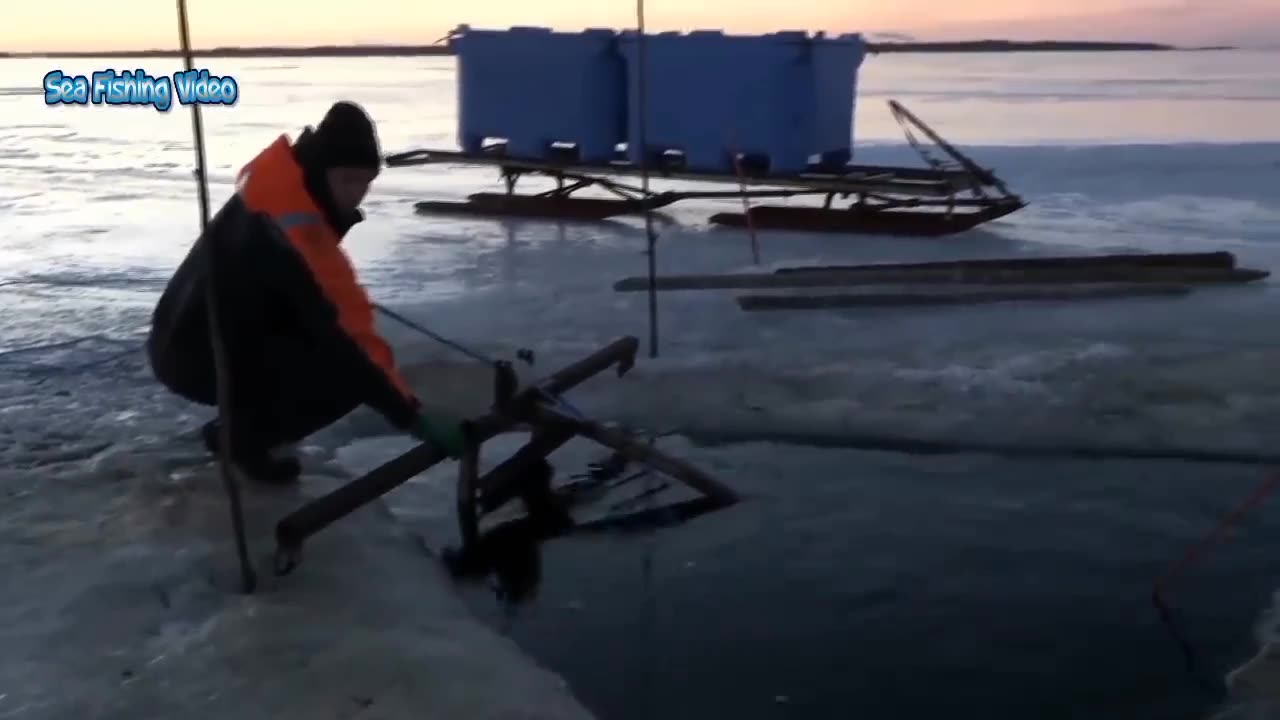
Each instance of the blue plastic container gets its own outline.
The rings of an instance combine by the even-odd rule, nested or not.
[[[625,67],[616,48],[616,32],[594,29],[578,33],[558,33],[546,28],[514,27],[507,30],[466,30],[452,41],[458,64],[458,143],[466,153],[479,153],[487,139],[505,139],[507,156],[536,160],[564,157],[552,148],[553,143],[576,144],[578,162],[603,162],[614,158],[616,145],[625,138]]]
[[[827,39],[820,33],[811,40],[814,103],[812,152],[819,157],[819,166],[830,169],[847,164],[852,157],[858,72],[866,53],[862,35],[849,34]]]
[[[808,82],[805,33],[780,33],[762,36],[731,36],[718,31],[698,31],[687,34],[663,33],[644,37],[646,95],[645,128],[650,163],[667,150],[683,153],[686,168],[693,171],[733,173],[735,152],[768,158],[772,170],[803,168],[805,162],[796,148],[802,147],[806,121],[801,100]],[[628,68],[628,158],[635,163],[641,162],[639,96],[640,74],[638,33],[625,31],[619,40]]]
[[[718,31],[698,31],[687,34],[667,33],[646,36],[644,48],[647,86],[645,120],[650,164],[672,150],[683,154],[687,170],[733,174],[737,155],[746,155],[751,165],[776,175],[800,173],[809,168],[812,156],[822,155],[829,161],[850,156],[856,72],[865,52],[859,35],[830,40],[800,32],[782,32],[759,36],[731,36]],[[629,159],[636,164],[641,160],[639,92],[640,71],[638,33],[625,31],[618,40],[628,68],[627,142]]]

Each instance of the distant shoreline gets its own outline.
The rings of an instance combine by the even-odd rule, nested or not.
[[[1235,50],[1229,46],[1187,48],[1155,43],[1130,42],[1031,41],[980,40],[945,42],[889,42],[867,43],[868,52],[875,54],[902,53],[994,53],[1029,52],[1150,52]],[[201,58],[376,57],[453,56],[452,48],[444,45],[355,45],[351,46],[268,47],[220,47],[195,51],[195,55]],[[26,59],[39,58],[59,59],[96,58],[168,58],[181,56],[181,51],[170,49],[153,49],[126,51],[66,51],[0,52],[0,58]]]

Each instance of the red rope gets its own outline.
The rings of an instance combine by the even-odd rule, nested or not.
[[[1231,528],[1237,524],[1251,511],[1262,503],[1280,484],[1280,473],[1267,478],[1239,505],[1221,519],[1209,534],[1191,546],[1153,585],[1151,598],[1163,622],[1181,649],[1188,669],[1207,691],[1219,699],[1224,697],[1226,689],[1219,678],[1211,677],[1202,671],[1194,648],[1180,628],[1163,596],[1164,589],[1204,557],[1206,551],[1220,542]]]
[[[1175,563],[1154,583],[1153,596],[1159,598],[1164,588],[1194,565],[1208,549],[1219,543],[1228,531],[1261,503],[1280,486],[1280,473],[1267,478],[1238,506],[1221,519],[1211,532],[1189,548],[1179,560]]]

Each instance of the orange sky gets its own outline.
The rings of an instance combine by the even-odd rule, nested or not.
[[[784,29],[901,33],[924,39],[948,39],[976,37],[1146,40],[1186,44],[1280,45],[1280,0],[1072,0],[1067,4],[1042,0],[970,0],[961,4],[936,0],[647,0],[647,18],[652,29],[724,28],[731,31],[756,32]],[[271,44],[430,43],[456,24],[466,22],[478,27],[537,25],[574,29],[591,26],[620,28],[634,26],[634,0],[466,0],[457,3],[416,0],[307,0],[189,0],[195,46]],[[176,44],[175,0],[34,0],[8,3],[0,15],[0,51],[117,49],[171,47]]]

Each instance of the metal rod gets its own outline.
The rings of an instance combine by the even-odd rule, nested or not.
[[[361,477],[307,503],[279,521],[276,526],[277,562],[281,562],[280,554],[297,554],[305,540],[337,520],[382,496],[438,463],[446,459],[444,452],[429,444],[422,444],[370,471]],[[548,397],[555,397],[616,364],[620,375],[632,366],[639,342],[636,338],[627,336],[618,339],[587,357],[559,370],[544,380],[525,389],[513,399],[507,412],[487,414],[467,424],[469,437],[475,442],[480,443],[515,426],[529,412]],[[291,568],[292,562],[283,565]]]
[[[735,152],[734,161],[735,168],[739,181],[739,193],[743,210],[743,215],[749,235],[754,265],[759,265],[761,261],[760,250],[756,228],[752,217],[748,191],[743,170],[741,154]]]
[[[803,188],[810,191],[848,193],[876,189],[891,192],[945,197],[966,189],[974,176],[965,170],[941,170],[929,168],[861,165],[849,165],[839,173],[803,173],[780,175],[744,175],[743,180],[747,185]],[[459,164],[479,166],[501,165],[507,172],[518,174],[539,174],[552,177],[563,176],[570,179],[596,176],[627,177],[640,175],[640,165],[627,162],[592,163],[560,163],[532,160],[516,160],[445,150],[414,150],[387,157],[388,167],[403,167],[434,164]],[[736,174],[690,170],[679,170],[649,166],[649,173],[665,179],[733,185],[739,183]]]
[[[534,432],[532,439],[520,448],[510,457],[477,480],[476,492],[479,496],[479,513],[492,513],[520,495],[526,472],[533,463],[542,460],[575,437],[575,431],[565,428],[556,428],[551,430],[541,429]]]
[[[220,475],[228,498],[241,575],[243,592],[250,595],[256,588],[256,575],[249,553],[239,487],[229,459],[232,440],[231,394],[226,349],[219,322],[217,286],[220,280],[218,269],[217,248],[213,246],[211,238],[203,236],[209,222],[210,210],[201,110],[199,104],[192,104],[191,111],[199,198],[202,248],[206,264],[206,284],[205,299],[214,364],[217,401],[219,436],[217,454]],[[190,39],[186,0],[177,0],[180,40],[186,70],[194,70],[194,59]]]
[[[639,442],[627,434],[592,421],[572,418],[550,408],[542,407],[535,409],[530,420],[544,427],[562,427],[572,429],[575,433],[621,453],[627,458],[662,472],[726,506],[735,504],[740,498],[733,489],[696,467],[682,460],[670,456],[651,445]]]
[[[649,152],[647,140],[647,77],[645,7],[644,0],[636,0],[637,29],[637,54],[638,66],[637,89],[638,131],[641,184],[642,191],[647,197],[650,193]],[[649,327],[649,357],[658,358],[658,318],[656,276],[656,238],[651,208],[645,206],[644,219],[647,242],[647,266],[649,282],[648,301]]]
[[[476,510],[476,490],[479,478],[480,442],[473,440],[468,441],[458,464],[458,475],[456,489],[457,519],[459,523],[459,532],[462,539],[463,547],[472,547],[479,538],[479,519]]]
[[[1009,194],[1003,183],[992,173],[978,165],[966,155],[946,140],[899,102],[892,99],[888,101],[892,113],[898,117],[904,117],[925,134],[928,138],[960,164],[970,173],[983,184],[993,185],[1003,193]]]

